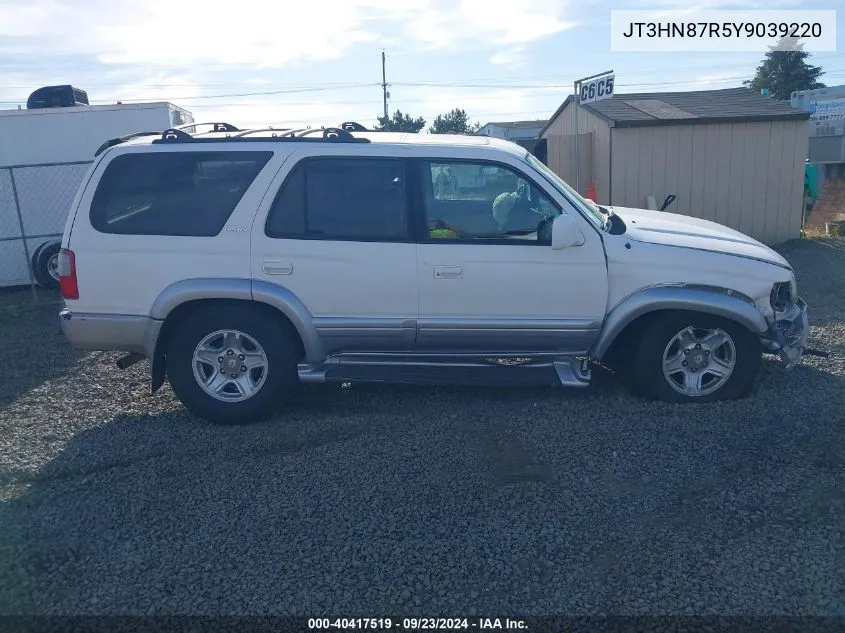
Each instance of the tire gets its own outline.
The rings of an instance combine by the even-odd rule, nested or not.
[[[636,371],[631,373],[633,385],[640,394],[649,398],[671,402],[706,402],[741,398],[748,394],[760,370],[762,350],[758,337],[737,323],[714,315],[691,312],[675,312],[659,316],[647,326],[636,349]]]
[[[38,245],[35,250],[31,253],[30,260],[31,270],[36,283],[40,283],[37,272],[38,268],[38,257],[41,251],[48,242],[45,242]]]
[[[293,332],[276,318],[251,306],[221,305],[191,313],[176,326],[166,353],[167,373],[175,394],[191,413],[209,422],[230,425],[257,422],[270,416],[293,395],[299,384],[297,369],[299,354]],[[261,352],[266,362],[259,372]],[[209,384],[208,388],[201,386],[201,378]],[[196,361],[195,352],[204,358]],[[217,392],[217,397],[210,395],[209,390]],[[251,365],[238,367],[242,361]],[[251,387],[254,391],[244,398]],[[237,381],[230,379],[234,375],[238,376]],[[198,352],[201,343],[204,351]],[[241,334],[235,338],[233,332]]]
[[[56,272],[56,262],[61,246],[59,241],[43,243],[33,256],[35,263],[33,271],[37,282],[43,288],[53,290],[57,290],[60,284]]]

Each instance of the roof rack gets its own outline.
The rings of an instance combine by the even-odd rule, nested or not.
[[[183,130],[189,128],[194,128],[202,126],[212,126],[211,132],[236,132],[240,131],[238,127],[225,122],[202,122],[198,123],[186,123],[175,127],[172,129]]]
[[[241,138],[252,134],[266,132],[270,132],[274,133],[270,136],[275,136],[293,131],[292,128],[276,128],[272,126],[268,126],[270,127],[262,128],[250,129],[241,131],[236,134],[232,135],[233,138]]]
[[[227,136],[223,138],[198,138],[178,128],[169,128],[161,133],[161,137],[152,141],[153,144],[166,143],[179,143],[202,142],[249,141],[258,142],[281,141],[316,142],[346,142],[369,143],[370,139],[354,137],[348,130],[336,127],[320,128],[287,129],[283,130],[268,129],[256,130],[245,130],[238,134]],[[275,133],[269,137],[259,137],[249,138],[248,135],[259,131],[271,131]],[[320,133],[319,137],[312,137],[315,133]]]
[[[225,122],[210,122],[186,123],[160,131],[139,132],[108,140],[95,151],[95,158],[109,148],[138,137],[147,136],[161,136],[151,143],[206,142],[216,142],[229,140],[266,142],[271,141],[337,142],[346,142],[369,143],[369,139],[352,136],[352,132],[373,132],[357,122],[347,121],[336,127],[277,128],[271,127],[244,130]],[[191,134],[184,130],[196,127],[211,126],[211,131]],[[226,137],[197,137],[212,133],[225,133]],[[248,138],[248,136],[271,131],[271,136]],[[321,136],[315,137],[318,132]]]
[[[95,158],[111,147],[128,141],[134,138],[145,136],[159,135],[161,133],[157,131],[153,131],[151,132],[139,132],[107,140],[96,150],[94,156]]]
[[[349,121],[341,124],[339,127],[344,130],[350,132],[356,131],[361,132],[366,132],[373,131],[368,129],[362,125],[356,122]]]

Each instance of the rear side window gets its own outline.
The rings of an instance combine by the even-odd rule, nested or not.
[[[336,158],[309,158],[299,163],[286,179],[268,216],[265,231],[269,237],[282,238],[364,241],[403,241],[409,238],[406,190],[405,163],[402,159]]]
[[[248,188],[272,156],[272,152],[154,152],[141,154],[128,154],[117,157],[107,166],[93,198],[90,215],[92,225],[97,231],[116,234],[190,236],[214,236],[220,232]]]

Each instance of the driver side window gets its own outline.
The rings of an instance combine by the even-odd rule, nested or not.
[[[425,219],[429,239],[433,241],[503,241],[507,243],[550,243],[551,221],[561,213],[557,205],[529,181],[512,169],[498,164],[466,161],[449,162],[423,162],[422,182],[425,201]]]

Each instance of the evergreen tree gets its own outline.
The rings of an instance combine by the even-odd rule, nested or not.
[[[806,63],[810,54],[804,51],[802,45],[793,38],[782,38],[776,46],[770,48],[761,64],[757,67],[755,77],[742,83],[758,92],[763,89],[769,89],[771,97],[780,100],[790,100],[792,92],[802,90],[807,90],[826,87],[816,79],[823,74],[823,68]]]
[[[435,118],[433,124],[429,128],[429,132],[433,134],[473,134],[479,130],[481,126],[480,123],[469,124],[469,117],[465,111],[461,109],[456,108],[445,114],[439,115]]]
[[[378,116],[378,125],[375,129],[378,131],[388,131],[418,133],[426,124],[425,118],[419,117],[415,119],[397,109],[390,118],[386,118],[383,116]]]

